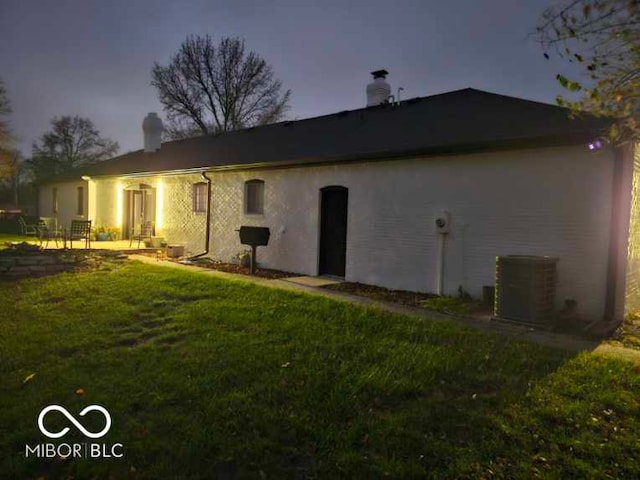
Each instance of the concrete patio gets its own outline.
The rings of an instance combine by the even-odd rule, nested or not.
[[[138,243],[136,239],[130,244],[130,240],[102,241],[92,241],[90,243],[90,249],[95,250],[136,251],[155,251],[160,250],[155,248],[149,248],[145,246],[144,242],[140,242],[140,247],[138,247]],[[34,238],[26,238],[21,241],[36,245],[41,246],[45,249],[60,249],[64,248],[64,240],[58,239],[57,243],[52,239],[47,242],[46,240],[42,241]],[[71,242],[67,239],[66,244],[67,249],[73,248],[74,250],[79,249],[85,249],[85,241],[81,240],[73,240],[73,247],[71,247]]]
[[[139,248],[137,240],[130,244],[129,240],[118,240],[116,241],[90,241],[90,250],[104,250],[127,251],[155,251],[162,250],[164,253],[164,249],[149,248],[145,246],[144,242],[141,242]],[[66,242],[66,249],[85,249],[85,241],[75,240],[74,239],[72,248],[70,240]],[[58,240],[58,247],[54,241],[49,241],[47,245],[46,240],[42,246],[46,249],[50,249],[63,248],[63,242]]]

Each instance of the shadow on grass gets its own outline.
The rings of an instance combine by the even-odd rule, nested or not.
[[[627,364],[586,354],[578,355],[480,332],[447,322],[400,316],[319,298],[130,263],[118,271],[72,275],[16,283],[0,306],[9,315],[1,323],[7,335],[0,338],[0,425],[7,426],[0,438],[0,470],[18,478],[45,476],[53,478],[262,478],[469,478],[553,476],[586,478],[595,475],[625,476],[638,466],[638,453],[630,448],[638,431],[638,374]],[[41,408],[55,402],[76,413],[88,404],[104,404],[114,419],[104,443],[123,442],[126,457],[107,461],[91,459],[23,459],[24,445],[46,441],[33,425]],[[74,430],[64,442],[86,441]],[[99,419],[86,419],[87,425],[99,431]],[[36,379],[23,386],[21,380],[35,371]]]

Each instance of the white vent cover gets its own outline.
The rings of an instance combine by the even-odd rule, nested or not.
[[[391,87],[389,83],[387,83],[385,79],[388,74],[387,70],[378,70],[371,73],[374,79],[373,82],[369,83],[366,88],[367,102],[367,107],[388,103],[391,93]]]

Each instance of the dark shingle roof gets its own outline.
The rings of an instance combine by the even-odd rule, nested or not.
[[[64,175],[64,179],[77,178],[81,175],[102,176],[203,168],[246,168],[250,166],[305,164],[387,158],[418,154],[439,154],[507,148],[569,144],[587,141],[603,130],[603,122],[591,117],[570,120],[568,110],[557,106],[470,89],[464,89],[443,94],[403,101],[398,105],[386,105],[366,108],[303,120],[284,122],[217,135],[199,137],[163,143],[159,152],[146,153],[140,149],[91,166],[81,168]]]

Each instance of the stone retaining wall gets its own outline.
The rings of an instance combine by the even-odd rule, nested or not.
[[[46,275],[58,273],[65,271],[70,271],[74,269],[76,265],[75,260],[65,259],[52,255],[29,255],[27,256],[0,256],[0,279],[13,279],[19,277],[30,277]]]

